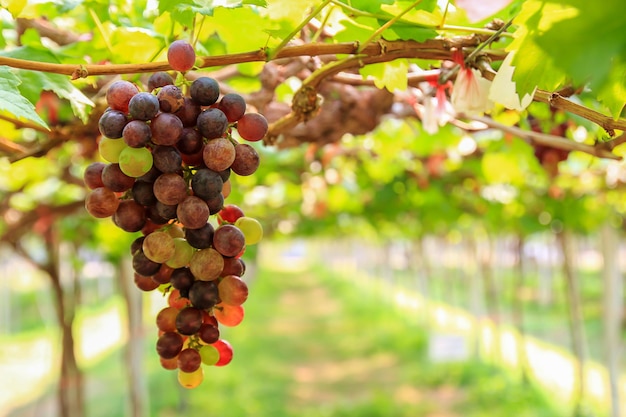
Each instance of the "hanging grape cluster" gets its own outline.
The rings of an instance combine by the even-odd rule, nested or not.
[[[135,283],[143,291],[161,290],[168,297],[168,304],[156,317],[158,332],[156,350],[163,368],[178,371],[178,380],[185,388],[194,388],[203,381],[203,365],[224,366],[232,360],[232,346],[220,336],[220,325],[237,326],[244,317],[243,304],[248,296],[248,287],[243,279],[245,264],[241,258],[247,246],[257,243],[262,237],[262,227],[258,221],[245,215],[238,206],[224,203],[231,190],[230,174],[245,176],[255,173],[260,161],[257,150],[243,141],[255,142],[263,139],[268,129],[267,121],[261,114],[246,111],[246,103],[242,96],[232,93],[221,95],[218,83],[213,78],[202,76],[190,83],[183,75],[195,64],[195,53],[191,45],[183,41],[175,41],[168,50],[168,60],[172,68],[180,72],[177,83],[168,72],[158,72],[151,75],[145,92],[129,81],[119,80],[111,84],[105,93],[108,107],[99,120],[99,152],[104,162],[94,162],[85,169],[84,180],[90,191],[85,200],[86,210],[96,218],[111,217],[115,225],[127,232],[142,234],[131,245]]]

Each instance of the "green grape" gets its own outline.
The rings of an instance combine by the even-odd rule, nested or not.
[[[120,154],[125,148],[128,148],[128,146],[123,139],[111,139],[103,136],[100,140],[98,147],[99,148],[99,152],[103,159],[109,162],[114,163],[118,163]]]
[[[179,238],[174,238],[175,249],[174,254],[170,259],[165,262],[166,265],[172,268],[181,268],[188,265],[195,251],[195,249],[191,246],[189,244],[186,239],[178,237]]]
[[[253,218],[244,216],[239,218],[235,222],[235,226],[240,229],[244,236],[246,245],[252,245],[257,243],[262,240],[263,234],[263,229],[261,223],[257,220]]]
[[[146,174],[152,168],[153,162],[152,154],[148,148],[139,148],[125,147],[119,155],[119,161],[120,169],[128,176],[136,178]]]
[[[190,270],[196,279],[207,281],[213,280],[218,278],[224,266],[224,258],[219,252],[212,248],[207,248],[195,252],[192,257],[189,263]]]
[[[220,359],[220,355],[216,347],[211,345],[203,345],[199,350],[201,358],[203,364],[211,366],[216,364],[219,359]]]

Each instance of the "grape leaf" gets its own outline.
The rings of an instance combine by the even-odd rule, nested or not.
[[[521,25],[515,34],[516,40],[510,45],[509,50],[518,50],[512,64],[516,67],[514,77],[519,95],[529,93],[535,85],[548,90],[554,90],[569,80],[578,85],[589,83],[611,110],[616,118],[624,107],[618,102],[623,100],[623,85],[617,85],[623,81],[623,74],[615,72],[616,63],[626,61],[626,34],[620,20],[615,18],[614,11],[620,9],[622,0],[607,0],[600,5],[583,0],[549,1],[530,0],[524,3],[522,10],[515,23]]]
[[[361,76],[373,76],[376,87],[380,89],[385,88],[391,92],[398,90],[402,91],[406,90],[408,81],[407,79],[408,61],[404,59],[398,59],[398,60],[382,63],[368,65],[360,69]]]
[[[246,7],[238,8],[227,8],[219,7],[214,10],[213,16],[207,18],[205,25],[214,29],[217,33],[222,41],[226,44],[229,53],[243,52],[252,50],[266,46],[269,37],[268,33],[270,29],[277,27],[276,23],[264,18],[250,8]],[[237,26],[233,26],[233,22],[237,22]]]
[[[592,85],[592,89],[596,90],[598,99],[607,107],[615,119],[619,118],[626,104],[626,62],[622,61],[618,62],[615,62],[610,71],[607,78],[607,82],[602,85],[599,89]]]
[[[20,80],[7,66],[0,66],[0,111],[11,114],[21,120],[25,120],[34,122],[48,129],[48,127],[44,120],[36,113],[34,105],[20,93],[18,87],[20,84]]]
[[[72,84],[68,77],[58,74],[27,70],[17,70],[15,72],[22,81],[19,85],[19,90],[22,96],[34,104],[38,101],[42,91],[52,91],[61,98],[67,99],[70,103],[74,113],[77,116],[85,123],[89,114],[90,108],[94,107],[94,103]],[[25,59],[33,61],[58,63],[59,61],[54,54],[49,51],[28,46],[1,53],[2,55],[14,58]]]
[[[537,45],[536,40],[538,33],[547,30],[554,21],[564,14],[563,9],[537,0],[531,0],[524,3],[521,11],[515,20],[515,24],[519,25],[514,35],[515,39],[506,49],[518,51],[510,64],[515,68],[512,81],[516,83],[517,94],[521,97],[533,93],[535,88],[539,87],[550,91],[554,90],[565,82],[567,78],[567,74],[554,65],[553,58]]]

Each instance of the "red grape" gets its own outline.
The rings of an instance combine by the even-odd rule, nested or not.
[[[176,40],[170,44],[167,53],[167,60],[171,67],[176,71],[185,72],[191,69],[195,64],[196,55],[193,46],[184,40]]]

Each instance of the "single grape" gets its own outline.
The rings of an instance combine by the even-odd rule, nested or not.
[[[207,200],[216,196],[221,193],[223,185],[223,181],[218,172],[206,168],[197,170],[191,181],[191,188],[196,196],[202,199]]]
[[[170,267],[175,268],[179,268],[189,264],[191,258],[195,252],[195,250],[187,241],[187,240],[181,237],[175,237],[174,240],[175,246],[175,250],[174,255],[165,263]]]
[[[129,103],[129,113],[132,118],[136,120],[148,121],[155,117],[159,110],[159,100],[153,94],[146,92],[140,92],[132,97]]]
[[[184,104],[184,96],[181,90],[177,86],[173,85],[167,85],[160,89],[156,97],[157,97],[160,106],[160,110],[164,112],[171,113],[176,112],[182,108]]]
[[[129,146],[135,148],[141,148],[146,146],[150,142],[151,138],[151,130],[149,125],[145,121],[139,120],[132,120],[127,123],[123,130],[122,135],[124,142]]]
[[[171,276],[174,270],[175,269],[166,264],[161,264],[159,271],[151,277],[154,281],[161,285],[164,284],[169,284]]]
[[[211,345],[215,347],[219,351],[220,358],[215,364],[215,366],[222,366],[226,365],[232,361],[233,355],[233,351],[232,347],[230,343],[224,339],[221,339]]]
[[[142,246],[143,251],[146,257],[154,262],[163,263],[170,259],[173,255],[175,251],[175,247],[174,238],[166,232],[162,231],[156,231],[146,236]]]
[[[225,196],[224,189],[226,189],[229,183],[227,182],[224,187],[221,194],[219,194],[213,197],[206,200],[211,215],[216,214],[221,210],[223,209]]]
[[[264,138],[268,131],[268,123],[266,118],[262,115],[258,113],[246,113],[237,121],[237,131],[242,138],[249,141],[258,141]]]
[[[205,145],[203,152],[203,159],[206,166],[208,168],[218,172],[228,169],[235,159],[235,147],[228,138],[217,138],[208,141]]]
[[[169,205],[176,205],[183,201],[187,196],[188,187],[187,184],[183,178],[177,174],[173,173],[165,173],[158,177],[154,184],[153,190],[157,199],[164,204]]]
[[[131,256],[133,256],[138,253],[142,251],[143,240],[145,239],[145,236],[138,236],[131,244],[131,251],[130,249]]]
[[[154,163],[158,170],[164,173],[174,173],[179,172],[182,168],[182,158],[180,153],[176,147],[172,146],[157,145],[153,148],[152,155]]]
[[[150,76],[147,83],[148,87],[148,91],[152,92],[154,89],[166,86],[167,85],[173,85],[174,81],[173,77],[168,73],[164,71],[160,71],[152,74]]]
[[[209,366],[212,366],[216,364],[220,358],[220,354],[217,348],[210,344],[202,346],[199,350],[200,356],[201,354],[202,363]]]
[[[144,207],[140,205],[133,200],[121,200],[118,208],[112,217],[115,224],[123,230],[131,233],[139,231],[143,228],[146,222],[146,216]]]
[[[89,214],[96,218],[104,218],[112,216],[118,209],[120,201],[114,192],[108,188],[104,187],[98,187],[91,191],[87,196],[85,200],[85,207]]]
[[[150,276],[144,276],[135,272],[134,277],[134,283],[138,289],[143,291],[148,292],[152,291],[159,287],[159,284],[154,281]]]
[[[175,219],[176,217],[177,204],[172,205],[168,205],[163,203],[162,202],[157,200],[157,202],[155,206],[156,212],[159,216],[163,218],[168,220]]]
[[[228,120],[225,114],[220,110],[216,108],[210,108],[200,113],[197,119],[197,127],[199,131],[204,138],[211,139],[222,137],[228,128]]]
[[[195,280],[189,289],[189,299],[192,305],[193,306],[199,309],[204,310],[211,308],[219,301],[218,291],[218,287],[214,281],[209,281]]]
[[[102,181],[105,187],[110,189],[115,192],[123,192],[129,190],[134,185],[135,179],[125,174],[121,169],[119,164],[109,164],[102,170]],[[128,149],[133,149],[131,148],[125,148]]]
[[[178,359],[177,357],[166,359],[159,357],[159,360],[162,367],[167,370],[175,370],[177,369],[177,365]]]
[[[240,258],[230,257],[232,258],[224,258],[224,267],[220,275],[221,277],[225,277],[229,275],[235,275],[240,277],[244,275],[245,271],[245,265]]]
[[[179,368],[177,377],[179,384],[184,388],[188,389],[192,389],[198,387],[202,382],[204,378],[204,372],[202,367],[200,367],[195,371],[190,373],[181,371]]]
[[[144,175],[149,172],[153,165],[153,156],[149,149],[145,148],[137,148],[127,147],[120,152],[119,159],[119,166],[122,172],[133,179]]]
[[[241,230],[245,237],[245,241],[246,245],[252,245],[257,243],[262,240],[263,234],[263,229],[261,223],[257,220],[253,218],[244,216],[239,218],[235,221],[235,225]]]
[[[204,249],[209,248],[212,244],[214,231],[214,227],[211,223],[207,223],[198,229],[185,229],[185,237],[188,243],[193,247],[199,249]]]
[[[182,202],[178,204],[177,211],[177,217],[180,223],[182,223],[185,228],[190,229],[197,229],[203,227],[208,221],[210,213],[209,208],[206,202],[197,196],[187,196]]]
[[[213,248],[226,257],[233,257],[239,254],[243,249],[245,245],[245,237],[241,230],[233,224],[224,224],[215,229],[213,240]]]
[[[220,334],[219,328],[213,324],[204,323],[199,330],[197,334],[201,340],[205,343],[209,344],[217,342],[219,340]],[[217,357],[216,360],[217,362]]]
[[[106,100],[109,107],[113,109],[118,110],[124,113],[128,113],[128,108],[131,98],[139,92],[138,88],[131,82],[124,80],[119,80],[112,83],[108,88],[106,94]]]
[[[164,332],[157,340],[156,345],[156,349],[159,356],[165,359],[175,358],[181,351],[184,343],[184,341],[181,335],[177,333],[173,332]]]
[[[216,305],[213,311],[214,315],[220,324],[230,327],[234,327],[239,325],[243,320],[245,315],[245,311],[242,305],[231,305],[222,303],[217,305]]]
[[[146,206],[154,206],[157,201],[153,191],[153,184],[149,182],[143,181],[135,181],[131,191],[133,199],[139,204]]]
[[[159,145],[175,145],[179,140],[182,135],[183,129],[183,123],[176,115],[169,113],[159,113],[151,120],[150,124],[153,143]]]
[[[258,169],[260,162],[260,158],[258,153],[253,147],[248,144],[239,144],[235,146],[235,158],[231,166],[232,171],[241,176],[248,176],[253,174]]]
[[[180,290],[189,290],[193,283],[194,283],[195,279],[189,268],[185,267],[181,267],[174,270],[170,278],[170,283],[173,288]]]
[[[186,373],[190,373],[195,371],[199,369],[201,365],[201,357],[199,353],[196,349],[190,348],[186,348],[181,351],[178,356],[178,366],[179,370]]]
[[[164,332],[175,332],[176,328],[175,324],[176,318],[180,310],[170,306],[167,306],[160,310],[156,317],[156,324],[158,329]]]
[[[244,216],[244,212],[241,208],[234,204],[227,204],[218,214],[218,219],[220,222],[235,223],[237,219]]]
[[[184,127],[181,137],[177,143],[176,146],[181,153],[188,154],[193,154],[201,151],[204,144],[204,142],[201,134],[194,128]]]
[[[202,317],[202,313],[200,309],[193,307],[187,307],[179,311],[175,322],[178,333],[185,335],[192,335],[196,333],[200,328],[203,323]]]
[[[115,139],[122,138],[123,129],[126,125],[128,121],[127,116],[123,112],[116,110],[109,109],[103,113],[99,120],[98,124],[100,133],[104,136],[111,139]]]
[[[208,281],[218,278],[223,268],[224,262],[223,256],[219,252],[212,248],[207,248],[195,252],[190,261],[190,270],[196,279]]]
[[[134,271],[139,274],[145,276],[151,276],[158,272],[161,265],[148,259],[142,252],[137,252],[133,257],[132,262]]]
[[[193,127],[196,125],[197,119],[200,114],[202,110],[201,106],[193,101],[190,97],[185,97],[183,107],[174,113],[182,122],[184,127]]]
[[[169,294],[168,299],[168,305],[176,308],[180,310],[190,305],[190,301],[185,297],[183,297],[178,289],[172,289]]]
[[[220,92],[218,83],[215,79],[204,76],[198,78],[192,82],[189,92],[191,97],[195,103],[204,106],[209,106],[215,103],[219,97]]]
[[[111,139],[106,137],[102,137],[99,142],[98,146],[99,152],[103,159],[111,163],[119,163],[119,156],[122,151],[123,150],[128,147],[128,146],[123,139]]]
[[[241,95],[234,93],[226,93],[221,99],[218,104],[218,108],[224,112],[229,122],[232,123],[238,120],[245,114],[246,108],[246,104],[245,100]]]
[[[87,166],[83,174],[83,180],[85,184],[88,188],[92,190],[104,186],[102,179],[102,172],[107,164],[100,162],[93,162]]]
[[[241,305],[248,299],[248,286],[240,277],[233,275],[228,275],[221,279],[218,285],[219,297],[223,304],[234,305]]]
[[[172,42],[168,48],[167,55],[168,62],[173,69],[181,72],[185,72],[191,69],[195,64],[196,55],[193,46],[184,40],[177,40]]]

